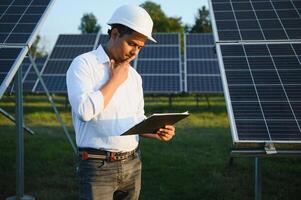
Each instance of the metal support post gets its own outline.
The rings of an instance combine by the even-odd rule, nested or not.
[[[9,200],[34,200],[34,198],[33,197],[24,195],[24,142],[23,121],[23,98],[22,77],[22,67],[20,66],[17,72],[16,85],[16,196],[10,197],[6,199]]]
[[[255,157],[255,200],[261,200],[261,161],[259,157]]]

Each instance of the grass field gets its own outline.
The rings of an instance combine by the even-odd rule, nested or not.
[[[233,165],[229,164],[229,155],[231,147],[231,138],[224,100],[222,96],[210,96],[210,107],[203,98],[197,107],[195,96],[186,96],[184,97],[174,97],[170,108],[167,97],[147,97],[145,107],[147,115],[154,112],[180,112],[188,110],[192,115],[178,124],[175,138],[169,144],[149,139],[141,139],[141,146],[143,166],[141,200],[245,200],[254,199],[254,159],[250,157],[235,158]],[[76,160],[71,147],[68,143],[50,105],[45,96],[30,95],[24,97],[24,109],[25,123],[35,131],[35,135],[25,134],[25,193],[33,196],[40,200],[66,200],[77,199],[77,179],[75,173]],[[262,158],[262,200],[301,199],[301,165],[300,158],[293,157],[285,158]],[[15,166],[16,161],[15,157],[16,141],[15,125],[0,114],[0,200],[16,194],[15,189],[15,181],[16,177]],[[69,130],[74,135],[71,122],[70,109],[65,107],[65,98],[57,95],[54,99]],[[15,111],[14,96],[4,96],[0,102],[0,107],[11,113]]]

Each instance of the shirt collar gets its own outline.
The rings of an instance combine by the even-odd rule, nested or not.
[[[109,57],[106,53],[103,47],[101,46],[103,45],[99,45],[99,46],[96,50],[96,56],[99,62],[104,63],[108,62],[110,61]]]

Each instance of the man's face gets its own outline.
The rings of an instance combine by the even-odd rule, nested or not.
[[[143,35],[134,31],[133,30],[132,34],[124,34],[121,38],[118,32],[117,37],[111,38],[113,39],[113,43],[111,51],[112,55],[116,62],[122,62],[128,60],[132,61],[137,55],[141,49],[144,45],[147,38]]]

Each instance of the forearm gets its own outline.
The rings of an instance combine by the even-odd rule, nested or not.
[[[110,79],[106,84],[102,86],[100,90],[104,98],[104,109],[107,106],[112,98],[118,87],[119,86],[114,80]]]
[[[151,133],[147,133],[145,134],[141,134],[139,135],[145,138],[159,139],[158,135],[156,134]]]

